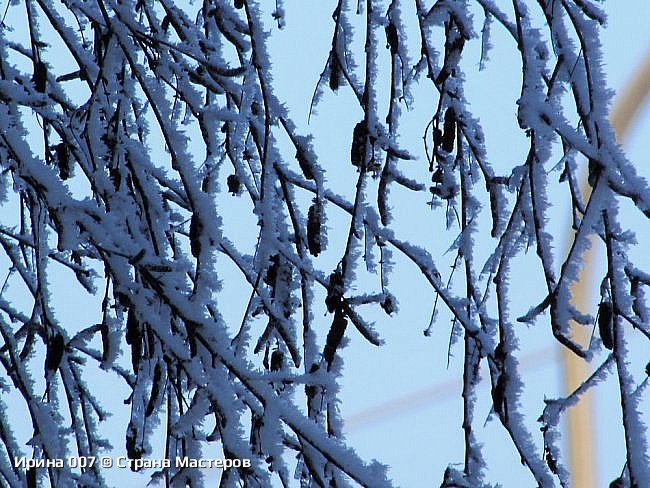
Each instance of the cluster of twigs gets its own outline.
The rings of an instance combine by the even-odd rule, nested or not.
[[[625,244],[631,237],[620,228],[616,202],[627,198],[646,216],[650,211],[650,191],[618,149],[607,120],[607,98],[600,66],[597,29],[605,16],[588,0],[539,0],[545,32],[524,1],[514,0],[510,15],[490,1],[338,2],[334,10],[332,44],[316,92],[350,90],[364,113],[349,135],[350,161],[357,178],[352,202],[327,185],[327,157],[316,152],[311,138],[299,132],[274,90],[266,20],[256,1],[204,0],[195,12],[168,0],[25,1],[22,25],[3,24],[0,33],[0,160],[4,184],[14,184],[6,201],[15,203],[17,225],[1,222],[0,242],[10,263],[7,286],[20,280],[29,296],[29,308],[0,298],[0,360],[7,380],[1,386],[19,392],[33,428],[29,455],[41,459],[102,455],[109,446],[97,427],[107,416],[88,382],[89,361],[117,374],[130,387],[130,417],[124,435],[129,459],[152,456],[151,435],[162,418],[166,459],[215,455],[252,460],[251,466],[223,471],[221,486],[268,486],[274,476],[286,487],[298,479],[303,486],[390,485],[383,465],[363,463],[343,442],[337,395],[341,345],[352,327],[373,344],[381,344],[380,335],[359,309],[373,303],[392,316],[398,305],[387,284],[393,252],[415,263],[464,336],[464,468],[447,470],[443,486],[484,486],[486,466],[474,430],[481,363],[489,366],[493,408],[539,486],[568,485],[568,471],[558,448],[560,415],[616,363],[628,454],[621,480],[635,487],[648,480],[647,441],[635,400],[637,386],[627,364],[626,329],[633,328],[650,335],[643,293],[650,277],[626,258]],[[603,346],[611,351],[603,366],[571,396],[549,403],[542,417],[546,452],[539,453],[518,401],[522,381],[516,360],[518,325],[509,314],[511,262],[530,245],[535,249],[546,286],[543,299],[518,320],[532,323],[548,311],[553,336],[577,355],[590,360],[594,350],[572,340],[570,323],[591,324],[595,319],[572,305],[570,287],[576,281],[584,249],[593,234],[606,246],[608,267],[603,280],[599,327]],[[499,174],[488,161],[484,136],[465,99],[462,61],[466,44],[477,37],[470,9],[478,6],[484,16],[483,43],[487,49],[490,26],[506,29],[521,56],[522,84],[517,120],[530,141],[527,161]],[[430,196],[432,207],[445,207],[458,224],[455,269],[465,269],[460,286],[441,274],[430,252],[402,238],[390,210],[400,203],[388,194],[396,185]],[[77,470],[65,466],[23,473],[11,460],[27,454],[15,441],[8,415],[0,412],[0,481],[12,486],[47,478],[52,486],[105,484],[99,465]],[[418,152],[400,147],[400,122],[412,87],[428,83],[438,103],[426,129],[428,180],[412,179],[400,168]],[[74,332],[58,319],[50,297],[53,264],[67,268],[91,295],[103,290],[100,322]],[[574,231],[569,255],[558,260],[548,229],[548,180],[559,176],[571,197]],[[235,265],[251,294],[238,328],[226,323],[219,298],[224,259]],[[232,237],[218,199],[228,194],[246,204],[258,223],[250,256]],[[379,292],[355,295],[356,267],[371,255],[363,246],[380,251]],[[327,208],[350,216],[343,250],[327,249]],[[200,486],[203,475],[198,468],[172,466],[154,474],[170,486]],[[579,188],[579,158],[589,159],[591,194],[586,200]],[[353,24],[362,23],[366,50],[355,53]],[[325,334],[315,329],[316,317],[325,308],[331,321]],[[494,245],[487,263],[475,262],[475,247]],[[320,253],[338,253],[339,266],[324,270]],[[419,38],[407,39],[406,14],[416,21]],[[491,238],[474,239],[483,220],[490,223]],[[280,2],[272,14],[280,28],[286,19]],[[44,361],[43,381],[33,365]],[[73,68],[64,71],[59,49]],[[558,162],[552,148],[559,143],[563,151]],[[390,89],[383,89],[383,74],[389,73]],[[383,97],[388,97],[387,113],[380,113]],[[443,47],[432,41],[442,32]]]

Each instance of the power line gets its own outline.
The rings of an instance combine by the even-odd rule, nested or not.
[[[426,387],[389,400],[360,411],[349,416],[345,420],[346,431],[350,432],[362,430],[395,418],[396,411],[401,415],[422,409],[451,398],[460,393],[462,389],[462,381],[458,378]],[[548,363],[550,358],[556,354],[556,347],[548,347],[523,355],[519,363],[521,370],[533,370]],[[483,383],[484,387],[488,385]]]

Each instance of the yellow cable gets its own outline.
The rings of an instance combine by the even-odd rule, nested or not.
[[[594,455],[592,394],[588,393],[577,405],[568,412],[569,443],[571,471],[571,486],[579,488],[596,486],[596,473]],[[610,118],[613,127],[616,133],[619,144],[623,144],[628,136],[633,123],[650,92],[650,51],[644,61],[631,80],[616,99]],[[597,241],[592,238],[590,249],[584,253],[584,267],[577,282],[572,287],[573,301],[578,310],[586,311],[596,309],[593,264],[602,250]],[[571,392],[585,380],[590,373],[588,364],[563,347],[565,378],[565,385],[567,393]],[[590,333],[584,326],[576,326],[573,330],[575,340],[583,344],[588,344]],[[583,195],[588,197],[591,190],[585,175],[582,185]]]

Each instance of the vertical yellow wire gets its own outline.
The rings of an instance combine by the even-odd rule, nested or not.
[[[571,469],[571,486],[578,488],[588,488],[597,486],[594,454],[592,394],[588,393],[575,407],[568,411],[569,444]],[[648,53],[643,64],[616,100],[610,119],[617,136],[618,143],[623,145],[633,123],[650,91],[650,53]],[[575,306],[581,311],[594,310],[596,305],[595,288],[593,281],[593,263],[601,250],[596,240],[592,239],[592,246],[583,255],[585,265],[577,281],[572,288]],[[588,364],[563,347],[566,392],[572,392],[590,373]],[[582,344],[588,344],[590,332],[584,327],[573,327],[574,340]],[[592,188],[587,184],[585,175],[582,185],[583,195],[588,197]]]

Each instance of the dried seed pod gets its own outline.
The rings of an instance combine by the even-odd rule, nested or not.
[[[310,384],[306,384],[308,385],[305,385],[305,393],[310,401],[315,397],[318,392],[319,388],[318,386]]]
[[[307,396],[310,401],[315,397],[319,390],[319,386],[312,384],[305,384],[305,392]],[[309,369],[309,374],[313,374],[317,372],[321,367],[316,363],[312,363]]]
[[[190,353],[191,357],[195,357],[197,353],[198,349],[196,334],[197,334],[197,330],[200,326],[199,324],[193,321],[186,320],[185,324],[187,333],[187,340],[189,345]]]
[[[155,349],[155,344],[156,340],[154,332],[151,326],[147,323],[145,323],[143,328],[146,334],[146,341],[144,345],[144,351],[147,359],[151,359],[153,357]]]
[[[548,447],[545,447],[545,459],[548,466],[552,473],[557,474],[558,474],[559,470],[558,466],[557,461]]]
[[[57,238],[57,250],[61,252],[66,251],[66,246],[65,246],[67,234],[67,229],[63,222],[59,213],[55,211],[50,211],[50,217],[52,222],[56,230]]]
[[[507,379],[507,375],[503,372],[501,372],[498,377],[496,383],[491,392],[493,401],[493,406],[495,411],[500,415],[507,415],[506,404],[506,396],[505,391]]]
[[[329,66],[330,70],[329,77],[329,86],[332,91],[336,92],[340,86],[341,82],[341,74],[339,65],[335,55],[332,55],[330,59]]]
[[[46,91],[47,75],[47,66],[42,61],[38,61],[34,63],[34,70],[32,80],[35,86],[35,88],[38,92],[43,93]]]
[[[382,309],[386,312],[386,314],[390,315],[395,312],[396,309],[395,298],[392,294],[388,293],[386,293],[383,300],[382,299],[381,305]]]
[[[269,260],[271,263],[267,270],[265,281],[269,286],[275,286],[275,281],[276,283],[280,262],[280,258],[278,254],[273,254],[275,255],[270,256]]]
[[[262,444],[262,440],[264,428],[264,418],[261,416],[254,413],[251,416],[251,425],[249,441],[251,447],[253,452],[257,455],[261,455],[263,453]],[[266,457],[266,462],[270,464],[273,457]],[[268,470],[272,471],[271,469]]]
[[[48,339],[45,363],[45,377],[47,378],[49,374],[56,371],[59,367],[62,360],[65,347],[65,342],[61,333],[57,333]]]
[[[342,303],[342,299],[344,286],[343,277],[341,270],[337,268],[330,276],[327,291],[327,295],[325,302],[329,313],[331,313],[341,308]]]
[[[399,47],[399,41],[397,29],[395,25],[391,21],[385,28],[387,40],[386,48],[390,48],[391,54],[397,54]]]
[[[133,307],[130,307],[127,314],[126,335],[126,341],[131,347],[131,353],[132,365],[134,372],[137,372],[142,355],[142,333]]]
[[[203,224],[198,216],[198,214],[194,213],[191,218],[189,234],[191,250],[192,256],[199,257],[201,250],[201,242],[200,237],[202,233],[203,229]]]
[[[300,147],[296,151],[296,158],[303,173],[306,179],[311,180],[315,180],[314,172],[311,161],[305,156],[304,152]]]
[[[71,175],[71,168],[68,146],[63,142],[54,146],[55,150],[56,161],[59,171],[59,175],[62,180],[67,180]]]
[[[240,9],[242,9],[244,6],[244,0],[234,0],[234,4],[235,8]]]
[[[505,344],[502,339],[495,348],[493,358],[498,371],[498,376],[491,390],[491,394],[493,401],[493,407],[495,412],[502,416],[507,416],[506,399],[506,391],[507,375],[504,370],[505,366],[506,354]]]
[[[113,184],[114,188],[116,191],[119,189],[122,177],[121,171],[116,167],[109,167],[109,175],[110,179]]]
[[[354,129],[351,150],[351,161],[352,165],[361,168],[365,161],[366,149],[366,140],[368,132],[365,120],[360,121],[362,122],[357,123]]]
[[[498,205],[497,198],[496,194],[490,192],[490,205],[492,220],[491,237],[495,238],[497,235],[499,226],[500,216],[498,210],[499,210]]]
[[[31,353],[32,350],[35,343],[35,335],[33,331],[29,331],[26,336],[24,344],[19,355],[20,359],[24,361]]]
[[[434,126],[432,130],[432,138],[435,150],[436,155],[437,154],[437,150],[440,146],[442,142],[442,138],[443,136],[442,132],[439,128]],[[433,157],[430,162],[430,164],[429,171],[433,171]]]
[[[141,445],[138,441],[139,434],[138,429],[134,421],[132,419],[128,425],[126,437],[126,445],[127,455],[129,459],[141,459],[144,451]],[[131,463],[131,471],[138,471],[139,468],[136,467],[135,463]]]
[[[232,174],[227,177],[227,182],[228,190],[233,196],[239,194],[239,193],[241,189],[241,183],[239,178],[236,174]]]
[[[277,371],[282,369],[284,364],[284,353],[279,349],[275,349],[271,355],[270,368],[271,371]]]
[[[310,207],[308,212],[307,233],[307,240],[310,253],[314,256],[318,256],[322,249],[321,229],[322,225],[322,211],[323,213],[322,205],[319,201],[315,201]]]
[[[493,185],[488,187],[489,193],[490,207],[492,220],[491,237],[496,238],[499,232],[502,227],[502,223],[503,217],[501,214],[500,209],[504,198],[501,192],[501,190]]]
[[[270,369],[269,358],[269,345],[267,344],[265,348],[265,350],[264,355],[262,363],[266,370],[268,370]]]
[[[342,310],[338,307],[334,315],[333,321],[327,336],[323,354],[324,358],[328,364],[328,371],[329,371],[336,352],[344,335],[348,322]]]
[[[107,323],[104,320],[100,325],[100,331],[102,343],[102,363],[106,363],[110,357],[110,346],[111,348],[109,333],[109,328]]]
[[[449,167],[445,167],[443,171],[443,182],[438,187],[438,193],[441,198],[447,200],[451,199],[458,195],[459,189],[459,185],[456,176],[455,172]]]
[[[150,397],[147,404],[145,411],[145,416],[147,417],[151,416],[154,411],[155,407],[158,402],[162,385],[162,368],[159,361],[155,363],[154,372],[152,380],[152,387]]]
[[[445,112],[444,125],[444,131],[442,137],[442,149],[449,153],[453,151],[454,145],[456,126],[456,119],[455,112],[453,107],[449,107]]]
[[[122,292],[116,290],[115,294],[115,298],[118,304],[125,309],[126,307],[130,306],[131,302],[131,301],[128,295]]]
[[[625,485],[625,483],[621,476],[618,478],[617,478],[610,483],[609,488],[623,488]]]
[[[589,158],[588,165],[588,182],[590,186],[594,187],[596,184],[601,173],[601,166],[599,162],[593,158]]]
[[[170,15],[165,15],[161,23],[161,27],[164,32],[167,32],[171,22],[171,18]]]
[[[261,116],[264,112],[264,111],[263,107],[259,101],[256,100],[251,103],[251,111],[253,115],[257,116]],[[248,148],[245,148],[243,158],[246,159],[252,159],[252,156]]]
[[[220,408],[216,402],[211,402],[211,411],[214,415],[215,421],[215,425],[213,430],[206,438],[207,442],[212,442],[221,439],[221,434],[220,430],[225,424],[222,419],[220,415]]]
[[[614,345],[614,331],[613,308],[611,302],[607,301],[603,301],[599,304],[598,317],[598,321],[599,333],[604,346],[611,351]]]
[[[391,215],[387,200],[388,200],[388,185],[393,178],[388,165],[385,166],[378,184],[377,199],[377,205],[382,225],[387,226],[391,220]]]
[[[443,182],[443,170],[441,166],[438,166],[434,173],[432,174],[432,178],[431,178],[433,183],[440,184]]]

